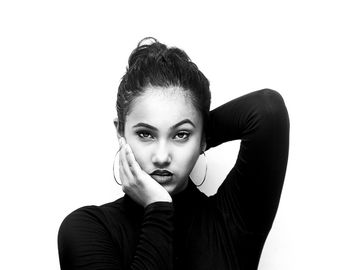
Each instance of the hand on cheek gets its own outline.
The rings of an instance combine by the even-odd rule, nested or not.
[[[154,202],[161,201],[168,202],[172,202],[172,199],[170,195],[164,188],[142,169],[136,160],[130,147],[126,142],[124,138],[121,138],[120,142],[122,149],[120,150],[119,165],[119,172],[122,184],[122,188],[125,193],[129,195],[132,199],[144,207]]]

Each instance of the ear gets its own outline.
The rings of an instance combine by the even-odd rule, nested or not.
[[[116,128],[118,140],[122,137],[119,133],[118,130],[119,122],[117,117],[113,120],[114,124],[115,128]]]

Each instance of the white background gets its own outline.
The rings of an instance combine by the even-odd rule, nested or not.
[[[1,269],[59,269],[57,249],[57,233],[64,216],[80,206],[110,202],[122,196],[121,190],[113,181],[112,164],[117,145],[116,133],[113,125],[117,87],[124,72],[129,54],[143,37],[153,36],[163,43],[183,48],[211,82],[212,108],[246,93],[264,88],[273,88],[282,94],[290,115],[290,148],[288,168],[278,214],[265,246],[259,266],[259,270],[302,269],[350,269],[349,254],[350,235],[349,140],[350,43],[349,39],[350,11],[345,1],[147,1],[1,1],[0,8],[0,137],[0,193],[1,220],[0,225]],[[213,194],[236,160],[239,144],[237,140],[208,151],[209,176],[202,189],[208,194]],[[198,168],[205,168],[202,162]]]

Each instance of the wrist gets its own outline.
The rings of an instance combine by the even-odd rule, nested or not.
[[[145,201],[144,208],[145,208],[150,205],[152,204],[159,203],[172,203],[172,199],[170,195],[168,197],[162,198],[153,198],[150,200],[146,202]]]
[[[173,204],[172,202],[164,201],[155,201],[149,204],[144,207],[145,213],[148,212],[163,210],[173,210]]]

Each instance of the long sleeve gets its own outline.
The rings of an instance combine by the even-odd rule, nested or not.
[[[149,270],[172,269],[173,261],[172,257],[173,227],[173,207],[171,203],[163,202],[156,202],[149,205],[145,208],[141,229],[135,253],[132,260],[131,265],[125,266],[124,252],[130,243],[121,239],[127,239],[126,233],[121,225],[118,234],[119,238],[115,239],[111,234],[108,221],[105,216],[98,207],[94,206],[84,207],[77,210],[67,216],[60,226],[58,237],[58,245],[60,264],[62,270],[103,270],[117,270],[136,269]]]
[[[222,212],[223,216],[232,218],[240,229],[247,232],[268,233],[272,225],[278,206],[283,185],[287,165],[289,146],[289,116],[282,96],[276,91],[268,89],[263,89],[245,95],[230,101],[211,111],[210,116],[209,132],[207,138],[207,149],[214,147],[228,141],[241,139],[239,154],[235,164],[213,197],[218,209]]]

